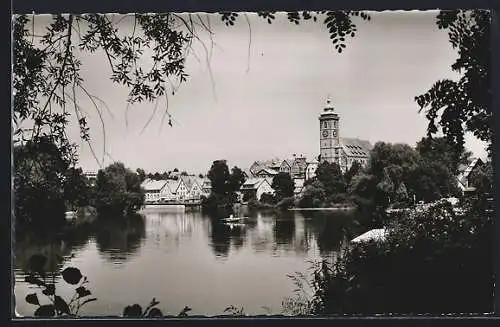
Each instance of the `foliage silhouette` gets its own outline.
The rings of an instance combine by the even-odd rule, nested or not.
[[[460,73],[460,78],[456,81],[448,79],[439,80],[425,93],[416,97],[415,100],[420,108],[419,113],[425,109],[425,116],[429,121],[427,130],[429,136],[434,135],[441,129],[449,144],[455,147],[461,152],[464,145],[464,133],[471,132],[479,139],[488,143],[490,155],[493,129],[492,122],[491,94],[489,73],[490,63],[490,34],[491,12],[486,10],[442,10],[437,17],[436,23],[439,29],[443,29],[448,31],[449,40],[453,48],[458,50],[458,57],[451,67],[453,71]]]
[[[47,280],[46,275],[43,270],[47,258],[42,255],[38,254],[30,258],[31,269],[31,273],[25,277],[25,282],[37,286],[50,302],[50,304],[41,304],[39,299],[37,293],[30,293],[25,298],[27,303],[38,306],[34,313],[34,317],[76,317],[83,306],[98,299],[90,297],[93,294],[85,286],[88,282],[87,278],[82,275],[79,269],[72,267],[65,268],[61,273],[64,281],[69,285],[75,286],[75,293],[69,301],[56,294],[56,287],[54,281],[50,282]]]

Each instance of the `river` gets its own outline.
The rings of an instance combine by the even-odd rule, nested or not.
[[[29,269],[29,258],[36,253],[43,254],[50,259],[46,264],[47,278],[54,278],[57,293],[68,300],[75,292],[59,277],[58,272],[67,267],[77,267],[88,279],[88,286],[97,300],[86,305],[80,312],[82,316],[121,315],[124,307],[136,303],[146,307],[153,297],[161,303],[157,306],[166,314],[177,314],[186,306],[192,307],[191,315],[220,315],[229,306],[243,307],[245,314],[282,314],[282,302],[285,297],[293,295],[294,285],[287,275],[298,271],[306,274],[311,260],[332,259],[347,240],[355,236],[352,232],[353,215],[348,213],[334,212],[286,212],[281,214],[260,212],[251,214],[249,222],[245,226],[232,229],[198,212],[190,212],[164,207],[143,209],[140,216],[125,222],[102,222],[50,240],[28,235],[15,243],[14,273],[16,281],[14,290],[17,301],[17,311],[24,316],[32,316],[36,307],[24,301],[27,294],[40,291],[23,281]]]

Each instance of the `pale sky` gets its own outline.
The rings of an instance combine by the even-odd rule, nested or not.
[[[458,55],[449,44],[447,32],[438,30],[435,22],[436,12],[372,12],[372,21],[366,22],[357,19],[358,33],[354,39],[348,39],[347,47],[341,55],[337,53],[330,41],[326,27],[323,23],[303,22],[297,26],[288,22],[285,16],[280,14],[272,26],[252,14],[248,14],[251,26],[250,58],[248,54],[250,34],[246,20],[241,16],[234,27],[227,27],[221,23],[219,16],[210,15],[215,44],[210,62],[214,82],[212,86],[203,47],[199,44],[194,49],[201,63],[192,55],[187,59],[186,69],[190,76],[175,95],[169,98],[169,111],[175,120],[172,128],[165,123],[161,129],[160,121],[166,102],[160,101],[156,115],[143,133],[141,132],[156,106],[148,103],[131,107],[128,112],[128,127],[125,119],[127,90],[111,82],[109,65],[101,53],[80,55],[85,67],[82,72],[88,90],[106,102],[114,117],[104,112],[106,135],[106,150],[109,154],[104,160],[104,166],[117,159],[132,169],[143,168],[148,172],[167,171],[176,168],[193,173],[205,173],[215,159],[227,159],[230,166],[236,165],[245,169],[254,161],[273,157],[288,158],[295,153],[313,157],[319,155],[319,116],[329,94],[336,111],[340,116],[340,137],[359,137],[371,141],[402,142],[412,145],[426,134],[427,119],[420,113],[413,97],[427,91],[437,79],[457,77],[449,68]],[[102,127],[98,116],[89,101],[81,99],[81,103],[91,115],[90,123],[93,146],[100,158],[103,151]],[[78,139],[78,129],[74,126],[69,129],[69,136],[80,145],[80,165],[86,170],[97,170],[99,166],[86,145]],[[469,136],[466,145],[477,156],[485,156],[484,144]],[[124,19],[121,24],[125,30],[131,26]],[[209,48],[209,39],[206,35],[201,38]]]

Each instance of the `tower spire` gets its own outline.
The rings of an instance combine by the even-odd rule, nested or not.
[[[332,104],[331,103],[331,98],[330,94],[328,94],[325,108],[324,110],[327,111],[333,111],[334,109]]]

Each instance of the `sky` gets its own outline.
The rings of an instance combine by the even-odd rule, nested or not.
[[[450,68],[458,53],[451,47],[446,32],[438,30],[435,23],[437,11],[387,12],[371,12],[371,22],[356,20],[358,32],[354,39],[348,39],[345,51],[340,54],[335,51],[325,25],[321,23],[303,22],[299,25],[289,23],[284,14],[278,14],[275,22],[269,25],[254,14],[247,13],[250,26],[242,16],[233,27],[226,27],[217,16],[210,15],[214,45],[210,59],[199,41],[194,47],[194,55],[187,57],[186,70],[190,76],[174,95],[169,97],[168,110],[173,119],[173,127],[160,121],[167,104],[161,100],[154,115],[155,103],[144,103],[126,109],[127,90],[109,81],[110,69],[103,54],[78,53],[83,64],[82,73],[87,90],[105,102],[112,115],[98,102],[103,111],[105,135],[98,115],[90,102],[82,96],[80,102],[89,114],[93,148],[101,162],[97,162],[86,144],[80,140],[77,125],[73,124],[68,130],[69,137],[80,145],[80,164],[84,170],[95,170],[119,160],[132,169],[143,168],[146,172],[167,171],[177,168],[192,173],[206,173],[215,159],[226,159],[229,165],[246,169],[255,161],[274,157],[289,158],[294,154],[314,157],[319,154],[319,116],[329,98],[340,117],[340,136],[363,138],[373,143],[380,141],[413,145],[426,134],[427,121],[423,113],[419,114],[414,97],[425,92],[439,79],[458,77]],[[485,157],[485,145],[469,135],[465,146],[477,156]],[[121,32],[131,31],[131,20],[125,19],[120,22]],[[200,32],[200,39],[210,49],[209,35]],[[44,17],[36,20],[38,27],[43,26]]]

